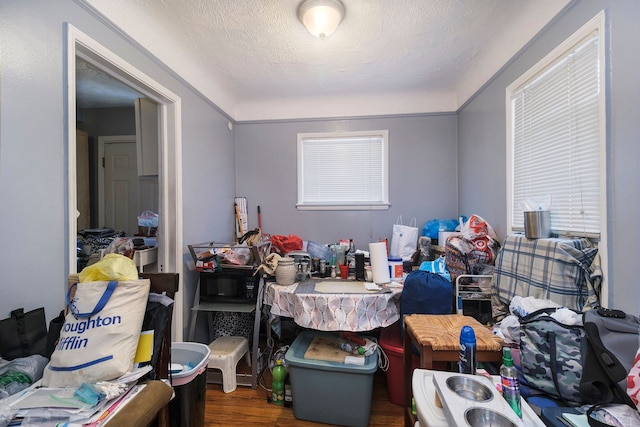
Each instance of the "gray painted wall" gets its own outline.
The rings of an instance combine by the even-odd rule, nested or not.
[[[640,63],[637,46],[640,35],[637,19],[640,14],[640,2],[633,0],[580,0],[552,24],[466,106],[458,114],[459,177],[458,200],[462,211],[473,209],[486,214],[486,218],[495,228],[501,239],[506,235],[506,188],[505,153],[506,141],[505,90],[507,86],[602,10],[606,9],[609,46],[607,53],[609,64],[608,124],[609,142],[607,151],[609,172],[608,193],[609,238],[607,242],[609,261],[609,306],[637,313],[640,306],[640,294],[637,275],[640,205],[640,176],[637,166],[640,159]]]
[[[90,137],[94,137],[96,145],[98,136],[136,135],[135,110],[133,106],[129,107],[105,108],[91,108],[82,110],[76,126],[88,132]]]
[[[235,171],[234,134],[226,129],[227,119],[215,108],[133,44],[92,16],[72,0],[29,0],[3,0],[0,4],[0,132],[0,235],[3,243],[0,255],[1,280],[0,318],[6,318],[12,309],[23,307],[28,310],[44,305],[48,319],[54,318],[63,306],[68,273],[65,246],[66,232],[66,142],[68,137],[65,128],[66,104],[64,64],[65,53],[64,24],[68,22],[179,96],[182,102],[183,210],[186,271],[181,284],[185,297],[185,308],[182,314],[186,327],[195,290],[196,278],[191,261],[187,256],[186,244],[209,239],[228,240],[232,236],[227,226],[232,220],[231,208],[235,191]]]
[[[353,238],[357,248],[368,250],[368,243],[377,241],[381,238],[391,238],[392,226],[400,215],[406,225],[415,217],[420,230],[429,218],[457,218],[456,118],[454,114],[402,117],[280,122],[249,124],[237,124],[236,155],[237,160],[236,179],[238,195],[246,196],[249,204],[249,228],[257,227],[257,206],[261,207],[264,233],[285,235],[294,234],[302,238],[320,243],[333,243],[342,238]],[[378,130],[389,129],[389,191],[391,207],[387,210],[375,211],[298,211],[295,206],[297,201],[296,162],[297,133]]]
[[[609,155],[611,196],[609,234],[610,271],[613,284],[611,305],[636,313],[639,305],[636,275],[640,176],[636,168],[639,159],[640,113],[639,61],[636,48],[639,32],[635,18],[640,15],[640,4],[632,0],[581,0],[560,18],[457,115],[450,115],[238,124],[230,133],[225,116],[139,49],[70,0],[3,0],[0,4],[0,235],[3,243],[0,255],[1,286],[0,319],[8,316],[11,309],[45,307],[49,320],[63,307],[67,273],[65,256],[66,152],[63,27],[69,22],[182,98],[183,178],[183,243],[232,239],[233,222],[232,207],[235,194],[248,196],[251,227],[257,226],[256,205],[262,208],[265,231],[272,234],[296,234],[306,239],[328,242],[341,238],[354,238],[358,247],[391,235],[391,226],[400,214],[406,222],[415,215],[420,227],[429,219],[476,213],[486,218],[503,238],[506,232],[504,88],[604,7],[608,8],[611,40],[610,137]],[[390,210],[371,212],[298,212],[295,208],[295,148],[297,132],[339,131],[389,128],[390,142]],[[185,247],[183,289],[186,304],[182,315],[186,326],[197,277]]]

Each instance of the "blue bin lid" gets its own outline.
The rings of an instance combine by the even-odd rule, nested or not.
[[[304,356],[313,338],[318,335],[335,336],[335,334],[329,332],[315,331],[302,331],[296,338],[288,350],[285,355],[285,360],[288,366],[300,367],[321,370],[368,374],[374,373],[377,369],[378,353],[376,352],[370,356],[366,356],[364,365],[359,365],[312,359],[306,359]],[[349,355],[345,351],[345,356]]]

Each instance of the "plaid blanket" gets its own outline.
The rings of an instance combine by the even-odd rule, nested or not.
[[[602,278],[598,249],[586,238],[566,239],[553,238],[543,239],[527,239],[524,235],[514,234],[507,237],[496,259],[493,279],[498,299],[507,305],[516,294],[523,297],[530,296],[541,299],[548,299],[568,308],[580,311],[586,310],[599,304],[599,295]]]

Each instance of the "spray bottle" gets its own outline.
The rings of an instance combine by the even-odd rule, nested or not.
[[[518,381],[518,372],[514,364],[509,347],[503,347],[503,355],[502,364],[500,370],[503,397],[509,404],[517,415],[522,419],[521,400]]]
[[[474,331],[471,326],[463,326],[460,333],[460,343],[459,366],[459,372],[465,374],[476,374],[476,339]]]

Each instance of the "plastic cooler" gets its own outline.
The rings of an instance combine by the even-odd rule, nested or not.
[[[305,353],[314,337],[319,334],[328,334],[317,331],[303,331],[296,338],[285,355],[285,360],[289,373],[292,391],[293,408],[295,417],[299,419],[337,425],[357,427],[365,427],[369,424],[372,394],[373,376],[377,368],[377,355],[367,356],[364,365],[353,365],[336,362],[308,359],[304,358]]]
[[[171,364],[182,365],[182,370],[171,374],[170,378],[176,397],[169,402],[169,410],[170,425],[174,427],[179,426],[188,426],[193,427],[204,426],[204,411],[206,391],[206,373],[210,352],[209,347],[204,344],[192,342],[173,342],[171,346]]]
[[[385,353],[389,361],[388,368],[386,374],[387,388],[390,402],[403,406],[404,404],[404,385],[403,381],[404,375],[404,352],[403,341],[400,330],[399,324],[396,323],[385,328],[380,332],[379,345]],[[447,362],[433,362],[433,368],[439,370],[447,370],[448,366]],[[412,369],[419,368],[419,358],[415,351],[412,355]]]
[[[396,323],[385,328],[380,332],[379,345],[385,353],[389,361],[386,376],[387,388],[390,402],[402,406],[404,405],[404,385],[403,381],[404,375],[404,359],[403,342],[400,333],[399,325]],[[413,369],[419,367],[419,357],[413,353],[412,358],[412,365]]]

